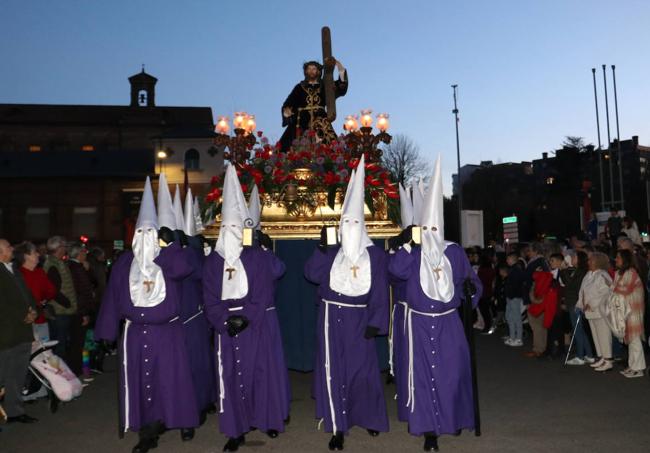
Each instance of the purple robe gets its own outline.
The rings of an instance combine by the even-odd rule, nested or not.
[[[419,436],[430,431],[437,435],[454,433],[462,429],[474,429],[474,414],[472,381],[469,351],[462,323],[457,310],[462,304],[463,284],[466,278],[470,277],[478,290],[472,301],[474,307],[480,297],[482,289],[480,281],[472,269],[463,249],[456,244],[450,244],[444,252],[451,264],[453,274],[454,296],[448,303],[428,298],[421,289],[420,276],[421,248],[415,246],[410,253],[403,248],[389,258],[390,277],[404,281],[406,301],[408,305],[406,347],[413,346],[413,377],[412,402],[407,408],[409,433]],[[410,315],[411,322],[412,345],[409,344],[408,319]],[[398,399],[398,404],[406,405],[408,401],[408,397]],[[408,355],[407,351],[407,383],[408,379]]]
[[[204,265],[203,280],[205,311],[208,319],[215,329],[217,354],[221,359],[221,367],[217,374],[223,385],[219,406],[219,426],[222,433],[229,437],[237,437],[255,428],[261,431],[276,430],[283,433],[285,420],[289,414],[289,389],[288,376],[283,353],[278,320],[274,304],[275,281],[283,275],[285,269],[283,263],[272,253],[259,248],[245,248],[239,257],[246,271],[248,282],[248,294],[240,299],[221,300],[221,295],[224,270],[224,259],[215,251],[208,257]],[[233,315],[241,315],[249,320],[248,328],[231,338],[227,332],[226,320]]]
[[[180,319],[184,327],[187,350],[189,358],[197,404],[199,411],[204,411],[214,404],[218,400],[217,390],[214,378],[216,372],[214,360],[215,356],[212,344],[211,328],[203,311],[203,298],[202,283],[203,265],[205,258],[203,250],[189,246],[183,249],[192,268],[192,273],[183,281],[182,292],[182,301]]]
[[[190,274],[191,268],[181,248],[175,243],[162,250],[154,261],[161,267],[166,287],[166,297],[158,306],[146,308],[133,306],[129,290],[129,273],[134,254],[127,252],[114,264],[95,326],[95,339],[113,341],[119,338],[119,350],[120,372],[119,387],[121,425],[127,430],[138,431],[146,425],[160,420],[168,429],[196,427],[199,423],[198,411],[194,394],[189,361],[185,345],[184,329],[179,319],[182,287],[182,280]],[[126,320],[124,331],[119,335],[121,320]]]
[[[407,385],[408,360],[406,320],[405,314],[406,296],[405,292],[406,282],[393,278],[389,278],[392,288],[392,299],[393,303],[391,329],[391,367],[396,389],[396,399],[398,402],[398,420],[405,422],[408,418],[406,404],[400,404],[402,400],[406,402],[408,396]]]
[[[369,246],[368,250],[371,268],[371,288],[367,294],[355,297],[348,297],[330,289],[330,270],[339,247],[333,247],[324,252],[317,249],[305,264],[305,275],[308,280],[318,284],[319,308],[317,324],[317,346],[313,390],[316,401],[316,417],[325,421],[325,432],[346,432],[355,425],[382,432],[388,432],[388,420],[374,337],[368,340],[364,336],[367,326],[377,327],[380,335],[388,334],[389,314],[389,295],[387,273],[387,258],[385,252],[376,246]],[[329,353],[330,386],[327,385],[327,349]],[[328,317],[329,331],[324,329]]]

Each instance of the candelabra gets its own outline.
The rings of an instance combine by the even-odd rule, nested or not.
[[[214,145],[221,149],[229,149],[224,154],[224,158],[229,160],[233,163],[243,163],[250,158],[250,151],[256,143],[256,139],[253,133],[256,127],[255,116],[242,112],[236,112],[233,119],[234,135],[229,135],[229,118],[225,116],[220,116],[215,128],[216,136],[214,139]]]
[[[366,155],[367,162],[376,162],[381,159],[382,151],[376,147],[381,143],[390,144],[392,137],[386,132],[389,126],[388,114],[382,113],[377,115],[377,124],[378,134],[373,134],[372,122],[372,110],[362,110],[360,119],[361,127],[359,127],[359,120],[357,116],[353,115],[347,115],[343,128],[349,133],[343,137],[349,149],[351,149],[354,157],[360,157],[362,153]]]

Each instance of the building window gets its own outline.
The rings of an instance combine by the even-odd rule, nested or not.
[[[29,147],[29,151],[32,152],[40,152],[42,149],[40,145],[30,145]]]
[[[550,185],[554,184],[555,180],[555,178],[553,177],[548,177],[546,180],[546,184],[549,185]]]
[[[185,164],[185,170],[199,170],[200,166],[200,154],[196,149],[192,148],[185,152],[184,160]]]
[[[50,208],[28,207],[26,211],[25,219],[24,240],[39,240],[46,239],[50,234]]]
[[[90,152],[95,150],[95,147],[92,145],[83,145],[82,147],[82,151],[85,151]]]
[[[75,207],[73,210],[73,234],[77,237],[82,235],[90,237],[97,237],[97,207]]]

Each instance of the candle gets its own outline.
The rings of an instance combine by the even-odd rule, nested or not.
[[[363,127],[371,127],[373,122],[372,115],[371,117],[372,111],[373,110],[367,109],[361,111],[361,123]]]

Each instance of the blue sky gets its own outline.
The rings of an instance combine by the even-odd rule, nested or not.
[[[425,1],[401,0],[301,2],[295,1],[150,0],[72,1],[3,0],[0,4],[0,103],[128,104],[129,89],[127,77],[139,71],[142,64],[159,79],[156,96],[157,105],[211,106],[215,115],[244,110],[257,115],[258,127],[275,140],[281,135],[280,104],[300,77],[302,61],[320,58],[320,26],[332,27],[333,53],[350,71],[350,91],[338,104],[339,118],[364,108],[391,114],[391,132],[409,135],[429,160],[442,152],[446,193],[451,189],[450,175],[456,166],[451,84],[458,82],[462,163],[522,161],[532,159],[556,148],[565,135],[579,135],[596,144],[591,68],[596,66],[603,119],[601,63],[616,64],[622,138],[639,135],[642,144],[650,144],[650,26],[650,2],[641,0],[610,1],[546,0]],[[610,105],[613,119],[613,98],[610,85]]]

